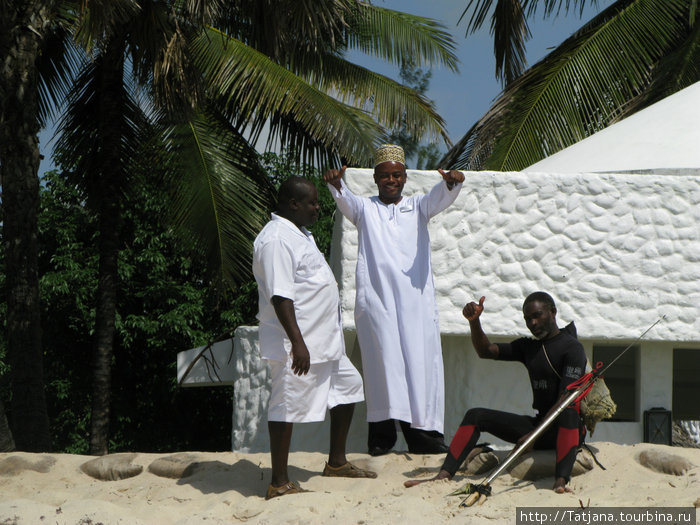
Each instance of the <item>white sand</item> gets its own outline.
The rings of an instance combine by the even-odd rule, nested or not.
[[[362,454],[352,454],[348,458],[360,466],[378,471],[379,478],[358,480],[321,477],[325,456],[320,453],[291,453],[290,458],[290,477],[314,492],[264,500],[265,491],[270,479],[269,454],[211,453],[194,453],[199,463],[193,474],[182,479],[172,479],[156,476],[146,470],[153,461],[168,454],[138,454],[133,463],[144,467],[143,472],[135,477],[117,481],[98,481],[83,473],[79,466],[92,458],[78,455],[9,453],[0,454],[0,525],[51,524],[89,525],[138,524],[319,523],[357,524],[470,523],[497,525],[516,523],[516,507],[651,507],[700,505],[700,450],[647,444],[624,446],[608,443],[595,443],[598,458],[607,470],[598,467],[572,480],[573,494],[556,495],[551,489],[553,477],[533,482],[521,481],[505,473],[494,481],[492,494],[481,507],[459,508],[461,498],[446,495],[469,481],[480,482],[485,476],[469,477],[459,474],[451,481],[428,483],[409,489],[402,487],[406,479],[435,474],[443,456],[424,456],[395,453],[375,458]],[[641,451],[651,449],[682,457],[696,465],[681,475],[660,474],[640,465],[636,458]],[[25,469],[15,473],[1,467],[11,458],[35,464],[48,456],[56,461],[45,473]]]

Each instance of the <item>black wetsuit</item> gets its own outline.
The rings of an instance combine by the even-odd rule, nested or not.
[[[552,338],[541,341],[529,338],[523,338],[507,343],[498,344],[499,349],[498,360],[520,361],[527,367],[533,393],[533,407],[538,412],[535,417],[481,408],[472,409],[467,412],[450,445],[450,449],[442,467],[453,476],[478,441],[481,432],[488,432],[499,438],[515,444],[519,438],[533,430],[566,390],[566,386],[581,377],[585,373],[586,358],[582,345],[575,337],[575,328],[572,323]],[[555,477],[563,477],[568,483],[581,437],[578,404],[562,411],[555,421],[535,442],[534,449],[556,449],[556,459]],[[543,346],[551,364],[547,360]]]

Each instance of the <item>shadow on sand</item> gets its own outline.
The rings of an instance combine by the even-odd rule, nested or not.
[[[219,494],[234,490],[243,496],[264,496],[271,479],[271,468],[263,467],[246,459],[241,459],[231,465],[220,461],[205,461],[192,463],[184,473],[184,477],[178,480],[178,485],[189,485],[205,494]],[[301,482],[307,481],[312,477],[317,476],[321,473],[289,465],[288,470],[290,479]]]

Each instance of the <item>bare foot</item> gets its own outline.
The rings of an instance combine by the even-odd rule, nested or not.
[[[435,481],[445,479],[452,479],[450,473],[446,471],[441,469],[437,475],[433,478],[425,479],[408,480],[404,482],[404,486],[408,488],[421,484],[421,483]]]
[[[555,481],[553,489],[557,494],[571,493],[574,491],[566,485],[566,480],[562,477],[558,477]]]

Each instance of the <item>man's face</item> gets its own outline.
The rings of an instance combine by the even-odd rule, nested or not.
[[[387,161],[377,165],[374,170],[374,180],[377,185],[380,200],[386,204],[397,203],[401,198],[402,191],[406,181],[406,171],[405,167],[402,163],[393,161]]]
[[[556,310],[544,303],[539,301],[531,301],[524,306],[523,311],[525,321],[528,328],[536,339],[541,340],[545,339],[556,330]]]
[[[299,226],[309,227],[317,221],[319,215],[320,207],[316,188],[312,185],[308,185],[304,187],[307,188],[302,197],[298,199],[294,199],[291,203],[294,214],[294,223]]]

